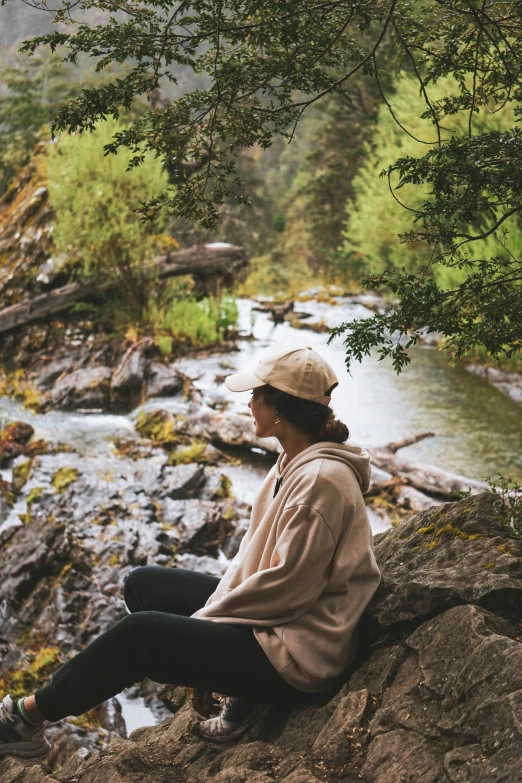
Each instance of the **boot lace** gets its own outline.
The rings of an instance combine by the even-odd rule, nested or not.
[[[14,722],[15,719],[12,713],[12,711],[6,703],[3,700],[0,704],[0,723]]]

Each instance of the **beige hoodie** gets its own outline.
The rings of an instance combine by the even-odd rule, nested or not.
[[[238,552],[204,607],[195,612],[191,617],[219,622],[254,626],[254,633],[272,664],[291,686],[310,693],[328,691],[336,679],[349,666],[355,652],[354,630],[363,611],[379,584],[380,574],[374,557],[372,536],[362,495],[369,487],[370,463],[368,452],[358,446],[321,441],[304,450],[289,461],[283,451],[266,477],[253,504],[249,526]],[[274,498],[277,478],[280,487]]]

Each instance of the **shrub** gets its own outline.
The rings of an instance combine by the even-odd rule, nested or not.
[[[49,157],[48,168],[50,199],[56,213],[54,236],[57,251],[78,262],[81,274],[97,286],[113,286],[133,313],[140,317],[147,306],[155,283],[153,260],[157,253],[158,235],[163,225],[161,219],[144,223],[135,211],[143,200],[152,198],[166,186],[166,176],[158,159],[150,156],[145,165],[131,171],[127,170],[131,154],[120,151],[117,155],[105,155],[104,148],[116,133],[123,130],[123,125],[113,120],[108,120],[89,133],[60,136]]]

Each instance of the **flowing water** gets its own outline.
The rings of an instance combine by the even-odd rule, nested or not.
[[[331,364],[341,382],[332,396],[332,408],[349,427],[351,440],[364,446],[378,446],[428,430],[436,435],[400,451],[404,457],[460,473],[471,478],[480,479],[500,473],[522,481],[522,421],[520,405],[505,396],[486,381],[459,368],[449,367],[442,353],[431,347],[418,347],[412,350],[412,363],[397,377],[390,362],[378,362],[376,357],[365,358],[361,364],[354,364],[349,375],[345,367],[345,352],[341,336],[327,346],[328,334],[294,328],[288,323],[274,324],[266,313],[253,310],[255,302],[243,299],[238,301],[240,313],[240,333],[250,339],[239,339],[237,351],[177,361],[176,366],[192,378],[205,403],[215,404],[227,399],[231,409],[248,413],[249,392],[232,393],[224,386],[223,376],[253,366],[268,349],[311,345]],[[138,410],[126,415],[53,411],[45,414],[33,414],[14,401],[0,397],[0,424],[17,419],[31,422],[39,437],[71,443],[86,453],[108,447],[114,438],[135,436],[134,424]],[[295,310],[312,314],[308,322],[323,320],[330,327],[371,314],[366,308],[345,298],[338,298],[336,306],[311,300],[296,304]],[[250,502],[267,470],[266,460],[246,462],[244,467],[230,470],[238,497]],[[147,400],[146,409],[159,407],[181,412],[186,407],[179,397]]]

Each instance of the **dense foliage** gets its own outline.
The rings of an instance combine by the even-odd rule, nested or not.
[[[53,234],[57,251],[72,262],[77,261],[80,274],[99,287],[110,285],[123,298],[139,317],[147,306],[155,282],[154,264],[161,225],[159,220],[145,224],[139,220],[134,210],[139,201],[154,197],[167,183],[159,161],[150,155],[147,165],[127,172],[128,156],[123,149],[118,155],[104,156],[104,146],[123,126],[111,119],[88,136],[63,134],[53,148],[48,162],[49,190],[50,200],[57,214]]]
[[[457,356],[477,343],[485,345],[492,355],[519,351],[522,333],[520,298],[520,258],[508,248],[503,233],[510,219],[520,219],[521,201],[520,171],[522,143],[518,126],[488,130],[476,124],[481,111],[503,114],[510,111],[518,122],[522,95],[522,3],[493,0],[382,1],[266,0],[240,0],[228,5],[219,0],[131,2],[124,0],[65,0],[54,13],[56,21],[67,23],[58,30],[25,43],[24,50],[34,53],[41,44],[62,50],[64,62],[74,63],[84,53],[96,59],[99,71],[115,63],[131,63],[128,73],[98,88],[88,88],[58,111],[54,130],[84,131],[130,107],[137,96],[148,96],[166,80],[176,81],[175,68],[186,65],[203,77],[201,87],[182,95],[170,105],[143,113],[132,125],[117,132],[106,151],[129,147],[132,167],[143,163],[149,150],[164,160],[174,186],[148,201],[141,213],[152,221],[162,206],[207,228],[216,226],[220,206],[233,194],[240,202],[248,198],[240,188],[234,160],[244,147],[268,148],[278,133],[290,139],[305,110],[329,94],[352,100],[353,78],[363,74],[373,79],[381,99],[406,134],[416,135],[395,115],[392,96],[383,77],[404,70],[414,78],[423,101],[422,115],[431,124],[431,137],[422,139],[426,154],[407,154],[387,168],[398,198],[405,187],[414,185],[423,193],[422,202],[412,208],[413,227],[402,237],[408,242],[426,242],[430,257],[419,272],[391,269],[371,278],[370,285],[385,285],[401,300],[395,311],[336,329],[332,336],[346,333],[347,363],[379,345],[382,356],[391,355],[398,370],[408,358],[403,345],[394,338],[405,333],[415,343],[423,326],[451,337]],[[430,271],[434,263],[463,271],[462,281],[450,288],[439,286]],[[489,237],[495,238],[498,252],[484,256],[468,250],[472,243]],[[106,12],[102,22],[66,24],[81,10]],[[463,117],[458,130],[448,137],[444,125],[456,115]],[[451,77],[454,87],[440,95],[434,87]]]

